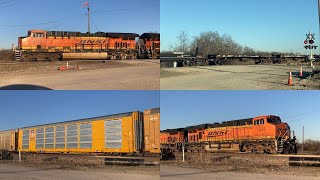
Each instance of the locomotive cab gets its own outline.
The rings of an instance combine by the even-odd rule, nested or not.
[[[283,123],[280,118],[281,117],[275,116],[270,116],[268,117],[267,118],[267,122],[270,124],[275,125],[276,135],[276,137],[280,137],[286,140],[289,139],[290,139],[290,127],[287,123]]]

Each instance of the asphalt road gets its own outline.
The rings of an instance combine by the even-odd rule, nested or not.
[[[34,168],[18,166],[16,165],[0,164],[0,179],[17,180],[27,180],[32,179],[43,180],[41,179],[48,180],[60,180],[64,179],[69,180],[73,179],[82,180],[120,180],[124,179],[125,180],[160,180],[159,175],[132,174],[107,172],[91,170],[85,171],[81,171],[62,169],[40,168]]]
[[[274,65],[227,65],[225,66],[205,66],[161,69],[161,90],[267,90],[271,89],[274,90],[281,89],[285,90],[306,89],[298,83],[301,79],[299,75],[300,66]],[[289,70],[292,70],[294,87],[288,86]],[[304,72],[304,76],[308,76],[313,70],[309,67],[303,67]]]
[[[204,170],[195,169],[187,168],[182,168],[173,166],[165,165],[166,166],[161,166],[160,175],[161,180],[217,180],[222,180],[226,179],[231,180],[246,180],[250,179],[255,180],[253,179],[262,180],[315,180],[319,180],[320,178],[320,177],[304,176],[283,175],[279,174],[280,175],[274,174],[256,174],[252,173],[236,172],[212,172]]]

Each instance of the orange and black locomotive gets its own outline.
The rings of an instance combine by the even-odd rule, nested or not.
[[[165,130],[161,132],[160,137],[161,148],[165,150],[169,149],[173,151],[182,151],[182,146],[184,146],[186,151],[191,152],[224,152],[222,151],[230,152],[234,151],[245,152],[276,153],[283,153],[288,154],[297,152],[296,143],[296,139],[293,132],[291,132],[290,127],[287,123],[281,121],[280,117],[271,115],[261,116],[253,118],[243,119],[211,124],[204,124],[183,128]]]
[[[124,59],[147,58],[155,58],[159,57],[160,49],[160,34],[154,34],[146,33],[140,36],[135,33],[115,33],[105,32],[87,33],[63,31],[28,30],[28,36],[24,37],[19,37],[18,42],[18,47],[14,51],[14,59],[17,60],[28,61],[51,60],[53,61],[67,59]],[[144,42],[139,45],[136,40],[140,38],[139,42]]]

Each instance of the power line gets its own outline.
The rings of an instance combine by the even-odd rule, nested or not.
[[[48,29],[55,28],[70,22],[80,19],[80,18],[84,16],[81,16],[83,15],[79,16],[75,18],[73,18],[68,21],[55,25],[51,26],[45,29]]]
[[[9,1],[1,2],[0,5],[12,2],[16,1],[14,0],[7,0]]]
[[[99,30],[100,31],[99,29],[93,20],[91,16],[90,18],[94,25],[98,33]]]
[[[75,16],[67,18],[60,18],[64,20],[62,20],[58,19],[60,20],[51,21],[40,23],[33,24],[29,24],[13,25],[0,25],[0,27],[7,27],[9,28],[22,27],[35,26],[44,25],[56,23],[66,20],[72,19],[76,17],[79,17],[79,15],[77,16]],[[80,15],[81,17],[84,13]]]

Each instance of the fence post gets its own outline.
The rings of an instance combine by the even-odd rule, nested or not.
[[[21,151],[19,149],[19,161],[21,161]]]
[[[186,144],[182,143],[182,150],[183,158],[183,162],[185,162],[185,145]]]

